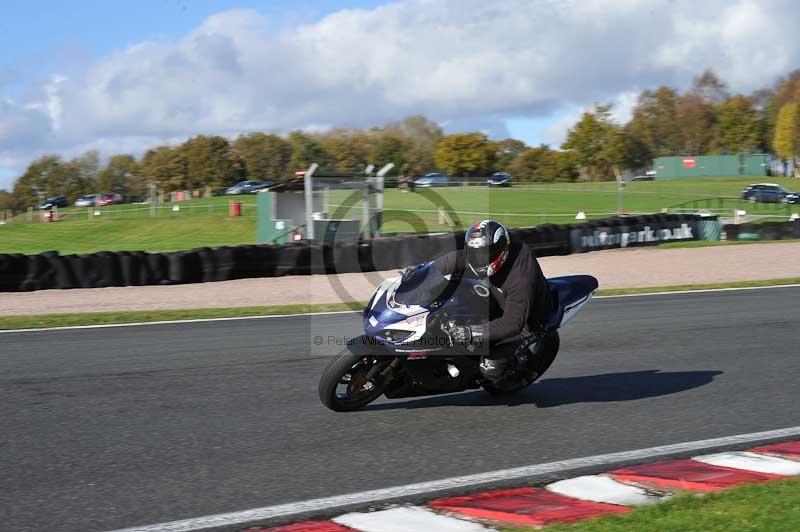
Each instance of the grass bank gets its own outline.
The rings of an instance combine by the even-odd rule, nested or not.
[[[505,529],[505,532],[530,532],[534,530],[544,530],[548,532],[676,532],[781,531],[800,530],[800,477],[789,480],[750,485],[705,495],[683,494],[667,501],[639,508],[628,514],[603,517],[568,525],[555,525],[542,528],[519,528]]]
[[[181,203],[177,212],[169,205],[153,212],[145,205],[116,205],[96,209],[102,214],[94,216],[95,209],[71,208],[62,209],[63,219],[54,223],[42,223],[36,214],[35,221],[28,222],[25,214],[0,227],[0,253],[36,253],[51,250],[67,253],[86,253],[98,251],[171,251],[206,246],[253,244],[256,239],[256,197],[248,195],[193,200]],[[572,223],[580,210],[591,219],[610,217],[617,212],[617,186],[615,182],[593,182],[589,183],[520,183],[509,189],[490,189],[483,187],[449,187],[411,193],[393,189],[387,190],[384,199],[384,232],[445,231],[451,227],[438,223],[438,208],[443,207],[455,211],[454,217],[463,227],[478,219],[492,217],[512,227],[532,226],[547,223]],[[742,190],[754,178],[708,178],[704,179],[640,182],[629,183],[624,192],[623,209],[631,213],[654,213],[668,207],[703,198],[739,197]],[[361,214],[341,205],[352,205],[347,199],[352,192],[339,191],[328,195],[326,209],[333,218],[351,218]],[[781,220],[788,218],[783,210],[776,211],[774,204],[750,204],[743,201],[743,207],[751,214],[777,214]],[[231,200],[243,202],[243,217],[229,218],[229,204]],[[790,179],[770,178],[792,189],[796,184]],[[800,212],[800,206],[793,206],[794,212]],[[360,211],[358,204],[351,208]]]
[[[315,312],[360,311],[367,302],[341,303],[309,305],[305,304],[295,305],[265,306],[198,309],[72,313],[37,315],[0,316],[0,330],[78,326],[184,320],[292,314],[302,314]],[[694,285],[681,285],[625,289],[607,289],[598,291],[597,296],[611,296],[679,291],[730,288],[742,288],[800,284],[800,277],[768,280]]]

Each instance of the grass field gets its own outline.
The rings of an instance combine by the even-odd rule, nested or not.
[[[532,532],[539,529],[549,532],[691,532],[768,531],[778,532],[800,530],[800,477],[788,480],[750,485],[702,495],[683,494],[667,501],[638,508],[631,513],[592,519],[569,525],[555,525],[542,528],[522,528],[504,529],[504,532]]]
[[[229,218],[229,196],[183,202],[177,213],[169,206],[158,209],[154,218],[145,205],[119,205],[101,208],[99,216],[93,216],[93,210],[71,208],[62,210],[63,219],[55,223],[43,223],[37,219],[30,221],[23,215],[0,227],[0,253],[35,253],[51,250],[67,253],[132,250],[167,251],[197,247],[256,243],[255,196],[237,196],[235,200],[244,202],[243,217]],[[509,189],[489,189],[482,187],[450,187],[412,193],[387,189],[384,199],[384,232],[406,232],[421,226],[430,231],[450,230],[450,226],[439,224],[438,211],[440,207],[452,212],[455,221],[465,225],[476,219],[492,216],[512,227],[529,226],[545,223],[568,223],[573,221],[577,212],[584,211],[589,219],[613,216],[619,206],[616,182],[584,183],[521,184]],[[721,197],[737,198],[747,184],[760,180],[749,178],[723,179],[702,179],[629,183],[623,195],[623,209],[631,214],[659,212],[663,209],[690,201]],[[785,207],[734,201],[726,204],[725,209],[742,208],[751,214],[776,215],[775,220],[787,219]],[[337,214],[338,206],[346,202],[348,193],[339,191],[329,197],[329,213],[345,218],[354,216],[345,209]],[[800,188],[795,179],[767,178],[791,188]],[[792,212],[800,212],[800,208],[793,206]]]

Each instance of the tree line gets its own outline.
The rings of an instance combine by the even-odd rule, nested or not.
[[[614,169],[646,169],[659,156],[758,153],[769,153],[784,161],[784,170],[800,157],[800,68],[770,86],[746,95],[730,93],[725,83],[710,69],[697,76],[685,92],[666,86],[641,92],[628,123],[618,124],[612,117],[612,104],[599,104],[583,113],[558,151],[544,144],[532,148],[518,139],[491,140],[480,131],[445,135],[438,124],[420,115],[366,130],[337,128],[323,133],[292,132],[284,136],[259,132],[247,133],[230,140],[220,136],[198,135],[177,146],[160,146],[147,150],[139,159],[129,154],[112,155],[103,163],[95,150],[66,161],[58,155],[45,155],[35,160],[15,182],[11,193],[0,190],[0,209],[24,209],[44,197],[63,194],[73,201],[80,195],[95,192],[116,192],[131,200],[145,197],[150,183],[156,182],[162,191],[227,187],[241,180],[281,180],[317,161],[323,169],[340,172],[360,172],[369,164],[395,163],[394,176],[417,176],[434,170],[461,177],[485,176],[499,170],[511,173],[517,181],[573,181],[580,178],[597,180],[614,179]]]

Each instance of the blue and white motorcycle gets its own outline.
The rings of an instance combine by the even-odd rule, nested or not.
[[[411,277],[403,276],[387,279],[377,287],[363,313],[365,334],[349,342],[346,350],[328,364],[320,380],[319,393],[322,403],[333,411],[350,411],[360,409],[383,395],[390,399],[449,393],[481,388],[492,394],[510,393],[525,388],[541,376],[553,362],[559,349],[558,329],[569,321],[591,298],[599,285],[594,277],[586,275],[565,276],[548,279],[555,304],[553,312],[545,326],[514,352],[513,362],[499,379],[486,379],[480,371],[481,347],[453,345],[445,330],[451,325],[480,323],[500,315],[499,296],[492,285],[481,280],[444,276],[429,263],[418,268]]]

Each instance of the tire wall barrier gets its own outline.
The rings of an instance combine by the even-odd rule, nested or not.
[[[366,241],[295,242],[281,245],[248,245],[198,249],[165,253],[149,253],[134,251],[69,255],[47,252],[36,255],[0,254],[0,291],[28,291],[32,290],[197,283],[256,277],[344,273],[389,270],[427,261],[449,251],[463,247],[464,231],[443,234],[393,236]],[[526,243],[540,256],[563,255],[617,247],[652,245],[669,240],[699,239],[696,215],[657,215],[599,220],[580,224],[558,225],[552,224],[510,230],[512,239]],[[729,239],[748,229],[759,231],[763,239],[800,238],[800,223],[725,226]]]
[[[723,228],[727,240],[775,240],[800,239],[800,221],[792,221],[788,222],[766,222],[759,224],[755,224],[747,223],[735,225],[724,225]]]

